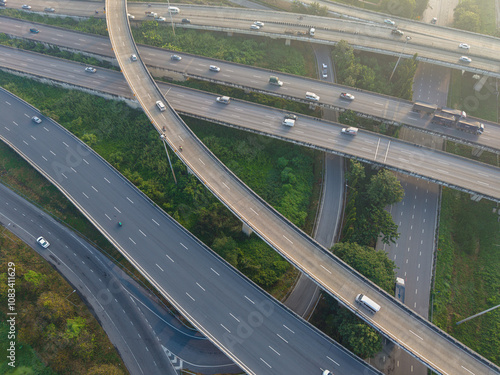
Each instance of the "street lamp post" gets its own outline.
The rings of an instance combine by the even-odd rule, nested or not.
[[[76,292],[76,289],[74,289],[69,295],[65,297],[65,299],[76,307],[79,307],[75,305],[75,304],[68,300],[68,296],[69,298],[72,294]]]
[[[396,69],[399,63],[406,46],[409,40],[411,40],[411,38],[410,36],[406,36],[406,40],[403,46],[402,50],[399,55],[397,62],[393,70],[389,79],[390,82]]]

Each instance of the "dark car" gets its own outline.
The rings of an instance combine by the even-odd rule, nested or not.
[[[185,18],[183,18],[181,22],[183,23],[190,24],[191,22],[189,19]]]
[[[297,120],[297,116],[294,114],[286,114],[285,117],[285,119],[288,119]]]
[[[38,32],[39,34],[39,30],[35,28],[30,28],[30,32],[33,33],[37,34]]]

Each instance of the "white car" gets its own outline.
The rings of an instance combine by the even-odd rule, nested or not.
[[[37,238],[37,243],[45,249],[49,247],[50,245],[50,243],[43,238],[45,237],[39,236],[41,237]]]
[[[323,63],[322,65],[322,69],[327,69],[328,68],[327,64]]]
[[[210,71],[218,72],[220,71],[220,67],[214,65],[210,65],[209,68]]]
[[[254,24],[255,25],[260,26],[258,27],[263,27],[264,25],[264,23],[259,21],[255,21]]]
[[[40,124],[42,121],[39,117],[35,116],[33,116],[32,119],[32,121],[36,123],[36,124]]]
[[[131,15],[132,14],[127,14],[128,18],[131,19],[135,19],[135,16]]]
[[[134,54],[132,54],[131,57],[131,61],[137,61],[137,56]]]
[[[459,60],[462,62],[470,63],[472,61],[469,57],[465,56],[461,56]]]
[[[334,375],[328,370],[324,370],[322,374],[323,375]]]
[[[350,127],[346,128],[343,128],[341,131],[342,134],[352,135],[353,136],[357,135],[358,131],[358,128],[354,127]]]
[[[465,49],[469,50],[470,49],[470,45],[469,45],[465,43],[460,43],[459,46],[459,48]]]
[[[261,27],[255,24],[252,24],[250,27],[251,30],[259,30],[260,28]]]
[[[22,9],[30,10],[31,8],[31,6],[24,4],[26,5],[22,5]]]
[[[389,25],[390,25],[394,26],[395,24],[395,22],[389,19],[385,19],[384,22],[385,23]]]
[[[86,72],[95,73],[96,71],[96,69],[92,67],[86,67],[85,70]]]
[[[350,100],[354,100],[355,98],[352,94],[346,93],[344,92],[340,94],[340,97],[344,99]]]

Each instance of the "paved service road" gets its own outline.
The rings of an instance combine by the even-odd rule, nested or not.
[[[320,95],[320,103],[326,107],[342,110],[348,109],[364,115],[368,115],[390,123],[401,123],[462,142],[480,146],[496,151],[500,150],[500,125],[494,122],[479,120],[485,124],[486,131],[481,136],[431,123],[431,116],[420,115],[412,111],[412,102],[375,93],[357,90],[350,87],[332,84],[329,79],[332,73],[332,66],[327,67],[328,79],[315,80],[231,63],[202,57],[174,52],[182,57],[182,61],[172,61],[170,58],[173,52],[146,46],[140,46],[139,51],[142,59],[157,76],[169,76],[177,80],[184,80],[187,76],[223,84],[284,97],[294,100],[304,101],[306,91],[312,91]],[[28,32],[33,23],[0,17],[0,31],[11,35],[62,47],[70,48],[95,54],[97,58],[115,61],[113,52],[108,38],[79,33],[43,25],[36,26],[40,31],[39,35]],[[271,74],[277,74],[284,83],[282,87],[273,86],[267,83]],[[340,92],[352,92],[357,98],[352,102],[339,99]],[[446,68],[426,63],[438,74]],[[207,68],[214,63],[221,68],[220,72],[212,72]],[[430,99],[421,99],[430,103],[436,103]],[[318,62],[321,73],[322,62]]]
[[[45,117],[40,125],[33,123],[30,116],[41,114],[5,91],[0,91],[0,111],[3,115],[0,138],[27,160],[60,189],[156,288],[185,316],[201,329],[210,340],[225,348],[230,357],[236,358],[249,374],[274,373],[319,373],[326,368],[333,370],[335,374],[378,373],[362,361],[328,338],[306,322],[298,318],[224,262],[152,203],[140,192],[99,157],[66,131]],[[117,225],[118,221],[123,223],[122,228]]]
[[[0,224],[30,245],[75,287],[85,302],[99,318],[100,323],[119,352],[131,374],[177,374],[169,363],[168,358],[176,369],[189,369],[206,374],[231,373],[241,373],[240,369],[205,338],[195,331],[184,326],[146,290],[89,243],[75,235],[72,231],[0,183]],[[41,234],[52,244],[47,250],[42,249],[34,240]]]
[[[477,374],[497,371],[497,367],[466,347],[459,344],[450,337],[394,299],[335,257],[264,202],[223,165],[190,131],[170,105],[163,111],[159,111],[155,104],[159,100],[166,101],[142,61],[130,62],[130,55],[138,52],[130,33],[125,2],[121,0],[106,0],[108,30],[113,48],[123,73],[146,114],[158,131],[164,133],[166,142],[176,152],[183,148],[179,155],[181,159],[212,193],[247,225],[270,245],[312,278],[328,292],[361,317],[440,373],[458,374],[472,372]],[[395,145],[377,135],[368,153],[377,157],[380,146],[381,160],[395,164],[412,163],[409,159],[397,160],[389,152],[389,148],[402,152],[407,146]],[[358,293],[370,295],[384,307],[376,314],[371,316],[354,301]],[[247,352],[236,355],[230,352],[224,343],[218,342],[222,349],[244,367]],[[353,136],[351,141],[342,140],[341,148],[346,149],[345,141],[353,147],[360,148],[361,144],[354,145],[365,137]],[[211,102],[223,110],[231,105]],[[197,321],[197,327],[205,326],[203,322]],[[307,134],[313,138],[317,134]],[[329,137],[329,142],[335,141]]]
[[[0,224],[31,246],[65,278],[76,289],[83,300],[98,318],[99,322],[120,354],[130,374],[177,374],[165,354],[156,332],[151,327],[151,322],[146,319],[135,300],[148,301],[146,295],[127,290],[124,283],[138,287],[135,283],[108,259],[91,245],[75,235],[66,227],[4,186],[0,183]],[[42,235],[51,245],[44,250],[35,240]]]

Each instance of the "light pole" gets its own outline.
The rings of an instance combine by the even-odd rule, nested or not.
[[[65,299],[76,307],[79,307],[75,305],[75,304],[68,300],[68,296],[69,297],[74,293],[76,292],[76,289],[72,291],[69,295],[65,297]]]
[[[396,64],[393,70],[389,79],[389,83],[390,82],[397,67],[399,63],[405,48],[409,40],[411,40],[411,38],[410,36],[406,36],[406,40],[403,46],[401,53],[400,53]]]

